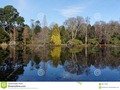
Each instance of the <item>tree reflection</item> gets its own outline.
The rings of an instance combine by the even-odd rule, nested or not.
[[[64,66],[63,67],[66,72],[67,72],[78,75],[83,74],[89,75],[91,73],[90,68],[92,66],[101,69],[108,67],[112,69],[116,69],[119,70],[120,68],[120,47],[87,47],[87,51],[86,48],[86,47],[73,48],[61,47],[51,47],[53,48],[47,47],[38,47],[40,46],[34,47],[16,47],[12,46],[14,47],[9,47],[5,49],[0,48],[0,72],[1,78],[0,76],[0,81],[14,81],[18,80],[19,76],[23,74],[24,72],[24,67],[28,67],[27,66],[29,62],[31,66],[30,68],[31,70],[38,69],[43,69],[45,72],[46,75],[47,65],[48,64],[53,64],[50,66],[54,66],[54,68],[58,67],[58,65]],[[47,63],[50,61],[52,63]]]
[[[0,64],[0,72],[1,78],[0,76],[0,81],[16,81],[18,77],[18,75],[23,74],[24,70],[23,69],[23,65],[21,61],[22,59],[21,60],[18,58],[16,58],[17,54],[19,54],[19,52],[16,53],[16,50],[14,46],[13,48],[12,48],[5,50],[1,49],[0,52],[1,50],[0,55],[0,57],[2,61]]]
[[[96,66],[94,67],[102,69],[108,67],[112,69],[115,69],[119,67],[120,65],[120,59],[119,52],[120,54],[120,50],[117,46],[117,52],[115,48],[116,47],[103,47],[99,48],[95,47],[88,47],[88,51],[86,52],[85,48],[80,52],[73,53],[75,52],[68,53],[70,54],[69,56],[65,62],[64,66],[65,70],[71,73],[82,74],[82,73],[86,73],[88,76],[90,73],[90,69],[91,65]],[[116,56],[117,54],[117,58]]]
[[[56,68],[58,66],[60,59],[61,51],[61,47],[59,45],[58,47],[54,47],[51,51],[51,59],[53,60],[53,64]]]

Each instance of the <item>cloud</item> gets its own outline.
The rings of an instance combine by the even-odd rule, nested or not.
[[[16,5],[18,6],[16,6],[19,11],[23,11],[26,7],[27,3],[25,0],[18,0],[17,4]]]
[[[18,0],[20,5],[24,5],[23,6],[25,5],[25,0]]]
[[[75,7],[71,6],[73,7],[69,7],[62,9],[58,10],[62,16],[67,17],[67,18],[70,17],[75,16],[82,12],[83,12],[84,8],[82,7],[77,7],[73,6]]]

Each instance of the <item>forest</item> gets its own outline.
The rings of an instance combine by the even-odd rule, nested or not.
[[[52,24],[49,26],[47,26],[46,22],[47,24],[46,16],[44,16],[43,20],[44,26],[41,26],[41,21],[37,20],[30,19],[31,23],[31,26],[24,24],[25,20],[24,17],[20,16],[20,15],[16,8],[15,9],[12,5],[8,5],[4,7],[0,7],[0,44],[1,46],[8,45],[22,45],[27,46],[32,45],[47,46],[51,45],[54,46],[58,46],[65,45],[69,47],[71,47],[83,45],[92,45],[96,46],[101,45],[112,45],[119,46],[120,44],[120,22],[119,20],[117,21],[112,20],[108,22],[102,21],[97,21],[93,24],[94,25],[90,24],[90,18],[88,17],[84,18],[80,16],[75,17],[71,17],[64,21],[63,24],[64,25],[59,25],[56,23]]]

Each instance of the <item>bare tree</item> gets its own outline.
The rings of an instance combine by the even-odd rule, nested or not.
[[[34,21],[35,20],[31,19],[31,26],[32,30],[30,31],[32,31],[32,35],[31,40],[33,46],[34,40]]]
[[[29,33],[30,35],[29,31],[29,27],[27,26],[25,26],[23,32],[23,41],[26,46],[26,42],[29,37]]]
[[[49,34],[50,36],[49,32],[49,28],[45,27],[44,27],[41,32],[36,35],[34,39],[35,43],[35,44],[39,44],[43,46],[44,46],[48,44],[49,44],[50,40],[50,37]]]
[[[88,17],[86,17],[85,22],[86,23],[85,26],[85,44],[87,44],[88,40],[88,30],[87,32],[88,29],[87,28],[90,22],[90,18]]]
[[[44,15],[43,20],[43,28],[46,27],[47,27],[47,22],[46,15]]]
[[[78,30],[79,31],[81,27],[84,22],[84,19],[81,17],[77,16],[76,18],[73,17],[66,20],[64,23],[66,27],[70,32],[71,30],[71,35],[72,37],[70,38],[75,39],[77,34],[78,34]]]

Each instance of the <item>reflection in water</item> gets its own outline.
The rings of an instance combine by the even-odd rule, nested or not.
[[[54,47],[51,51],[51,59],[53,60],[53,64],[56,68],[58,65],[60,60],[61,48],[62,47]]]
[[[102,48],[94,47],[84,47],[75,48],[57,47],[51,47],[53,48],[47,47],[10,47],[6,49],[4,49],[0,48],[0,81],[67,81],[65,80],[70,81],[120,81],[120,47],[100,47]],[[95,75],[94,74],[96,70],[100,71],[101,75],[97,76]],[[43,72],[40,71],[45,71]]]

